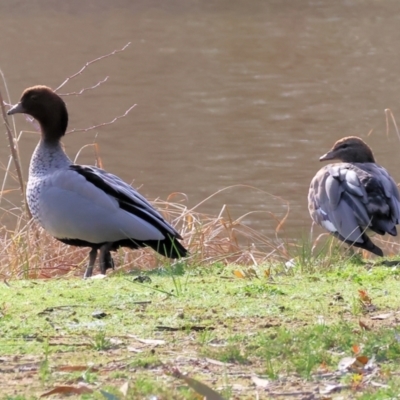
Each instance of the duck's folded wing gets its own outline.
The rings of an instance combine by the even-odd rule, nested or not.
[[[121,207],[117,199],[91,183],[82,175],[71,169],[62,169],[54,173],[48,178],[38,194],[40,206],[38,217],[43,228],[58,239],[73,239],[95,244],[110,242],[126,239],[132,239],[140,241],[152,240],[156,241],[164,240],[169,231],[164,227],[169,225],[149,216],[149,213],[134,213],[127,211]]]
[[[365,203],[368,214],[371,218],[370,229],[382,235],[386,233],[396,236],[397,234],[396,226],[399,222],[400,209],[399,194],[397,187],[395,183],[387,171],[382,167],[374,163],[358,164],[351,165],[351,168],[357,171],[357,175],[367,194],[367,198]]]
[[[330,164],[321,169],[314,179],[317,183],[313,183],[314,189],[318,187],[318,192],[313,203],[318,203],[314,208],[314,220],[325,227],[330,226],[330,231],[334,233],[333,227],[340,236],[349,240],[358,241],[364,229],[368,228],[382,235],[386,233],[393,235],[397,234],[396,226],[399,222],[400,214],[400,208],[399,193],[396,185],[385,169],[375,164]]]
[[[385,195],[387,198],[390,206],[392,218],[394,224],[400,224],[400,194],[397,186],[395,182],[386,169],[382,167],[376,166],[378,170],[379,176],[379,181],[381,182]]]
[[[142,219],[160,230],[163,234],[167,233],[176,238],[181,239],[179,234],[144,197],[133,188],[118,177],[103,170],[92,166],[71,165],[70,170],[74,171],[83,177],[97,188],[108,195],[117,200],[120,208]]]
[[[72,168],[56,171],[48,178],[38,194],[40,206],[38,212],[39,221],[45,230],[58,239],[65,239],[78,240],[82,242],[96,244],[110,242],[114,243],[123,240],[131,240],[143,243],[150,241],[155,245],[160,241],[180,238],[173,228],[147,203],[139,197],[121,195],[114,186],[104,181],[99,185],[100,177],[93,179],[97,184],[92,183],[87,177]],[[112,181],[110,175],[107,180]]]
[[[362,231],[361,227],[367,227],[370,223],[370,218],[365,206],[366,192],[355,175],[351,173],[347,178],[348,169],[342,168],[338,165],[329,165],[321,169],[314,178],[310,186],[309,199],[309,203],[310,213],[314,221],[319,224],[332,233],[337,234],[345,240],[353,242],[362,242]]]

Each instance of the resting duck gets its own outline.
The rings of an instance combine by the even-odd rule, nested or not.
[[[400,212],[400,198],[398,189],[393,179],[384,168],[375,163],[373,152],[363,140],[357,137],[345,137],[335,143],[332,149],[320,158],[320,161],[333,160],[340,160],[340,163],[330,164],[320,169],[311,182],[308,197],[308,206],[312,220],[323,227],[340,240],[346,243],[369,251],[378,256],[383,256],[382,250],[371,241],[367,234],[367,229],[381,235],[387,233],[393,236],[397,235],[396,226],[399,222]]]
[[[182,239],[178,232],[159,214],[145,198],[129,185],[116,176],[96,167],[73,164],[64,151],[60,141],[66,132],[68,121],[68,113],[64,101],[47,86],[35,86],[25,90],[19,102],[8,111],[8,115],[23,113],[30,115],[39,122],[41,130],[41,138],[32,156],[30,164],[26,197],[30,210],[35,221],[55,238],[69,245],[90,247],[89,262],[84,277],[91,277],[98,250],[100,250],[99,262],[101,273],[105,274],[106,270],[114,267],[110,251],[114,251],[121,247],[127,247],[133,249],[149,246],[162,255],[171,258],[179,258],[187,255],[187,251],[177,239]]]

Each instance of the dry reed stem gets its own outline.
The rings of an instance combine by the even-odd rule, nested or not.
[[[6,109],[5,111],[4,103],[2,95],[0,90],[0,104],[2,112],[3,121],[6,128],[7,138],[8,138],[11,155],[11,157],[14,163],[16,172],[18,177],[18,181],[20,188],[21,196],[23,200],[26,215],[28,220],[32,217],[29,209],[25,200],[25,185],[22,172],[18,148],[18,141],[12,133],[8,123]]]
[[[397,125],[396,121],[392,112],[389,108],[387,109],[385,109],[386,123],[386,131],[387,137],[389,134],[389,116],[390,116],[396,131],[397,136],[399,139],[400,141],[400,134]]]
[[[184,238],[183,242],[189,248],[191,255],[186,261],[192,265],[206,266],[218,262],[226,264],[257,265],[274,260],[286,259],[285,252],[282,248],[282,243],[277,243],[242,223],[242,217],[236,219],[232,218],[227,207],[223,206],[219,215],[215,217],[197,212],[189,212],[186,205],[181,202],[162,201],[158,199],[153,204],[180,232]],[[6,280],[19,277],[30,278],[47,278],[70,274],[81,276],[87,261],[88,249],[68,246],[54,239],[41,229],[35,231],[20,217],[14,230],[7,230],[4,226],[0,234],[0,276]],[[133,251],[120,249],[114,256],[118,269],[152,269],[164,266],[167,261],[150,249],[142,249]]]

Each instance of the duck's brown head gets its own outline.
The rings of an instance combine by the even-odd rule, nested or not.
[[[20,113],[28,114],[37,120],[41,127],[42,134],[45,140],[51,142],[57,141],[65,134],[68,123],[68,113],[64,101],[51,88],[44,86],[34,86],[26,89],[22,94],[20,101],[10,109],[7,113],[9,115]]]
[[[374,155],[371,149],[361,138],[353,136],[349,136],[341,139],[337,141],[329,152],[319,158],[320,161],[335,160],[339,160],[343,162],[352,163],[375,163]]]

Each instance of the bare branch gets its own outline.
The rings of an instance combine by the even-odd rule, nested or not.
[[[82,89],[78,92],[72,92],[59,94],[59,96],[63,96],[80,95],[84,93],[84,92],[88,90],[92,90],[98,87],[102,84],[106,82],[108,80],[109,76],[108,75],[105,79],[100,81],[96,84],[90,87],[84,88]]]
[[[67,132],[67,134],[73,133],[76,132],[85,132],[112,124],[113,123],[119,119],[126,117],[133,108],[138,104],[134,104],[122,115],[116,117],[112,120],[108,122],[103,123],[89,127],[90,128],[75,129],[75,128],[70,131]]]
[[[25,188],[20,161],[19,153],[18,148],[18,142],[11,132],[11,130],[7,118],[6,109],[5,111],[4,102],[0,91],[0,103],[2,115],[7,134],[8,139],[11,152],[11,156],[14,162],[15,167],[17,174],[21,193],[25,207],[27,218],[30,219],[31,215],[29,209],[25,200]]]
[[[58,87],[54,90],[56,92],[64,86],[72,79],[79,75],[88,67],[92,64],[105,58],[107,58],[117,53],[122,52],[132,43],[128,42],[123,48],[115,50],[108,54],[99,57],[86,63],[79,71],[69,77]]]

